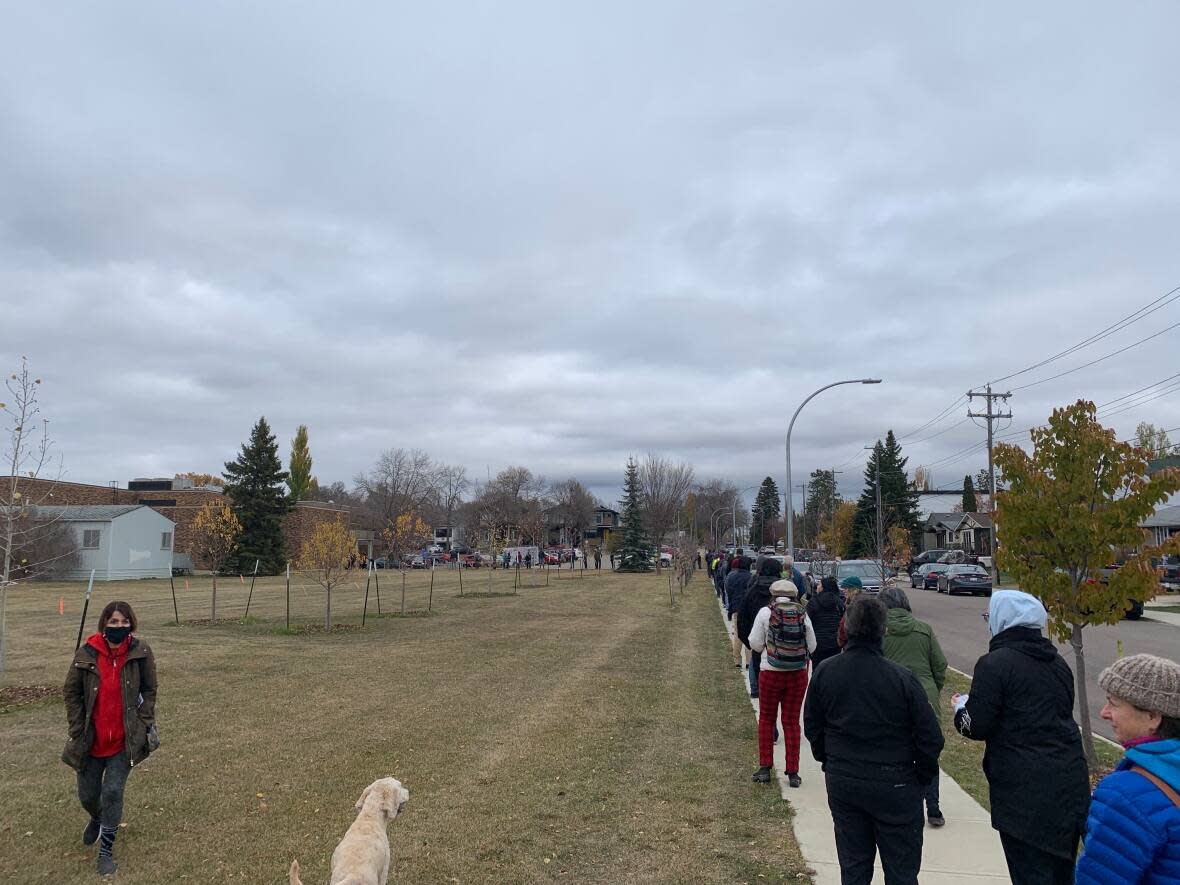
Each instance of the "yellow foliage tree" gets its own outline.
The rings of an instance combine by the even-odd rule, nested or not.
[[[904,564],[910,559],[912,554],[911,537],[910,533],[903,525],[894,525],[889,528],[886,533],[885,545],[886,549],[882,558],[889,564]]]
[[[309,573],[326,592],[326,606],[325,629],[331,629],[331,599],[332,589],[344,581],[347,576],[347,565],[350,557],[355,550],[355,543],[348,529],[341,521],[320,523],[302,546],[296,563],[298,568]]]
[[[818,536],[819,541],[830,556],[841,556],[846,549],[851,545],[853,524],[856,513],[856,506],[854,502],[842,501],[835,508],[832,522],[822,528]]]
[[[1049,613],[1049,629],[1059,640],[1069,640],[1074,651],[1077,693],[1086,755],[1092,769],[1096,764],[1090,721],[1083,638],[1086,625],[1116,625],[1131,603],[1153,597],[1159,581],[1151,566],[1151,557],[1173,550],[1175,542],[1156,548],[1148,546],[1141,522],[1180,487],[1180,472],[1171,469],[1147,476],[1149,452],[1117,440],[1114,431],[1099,424],[1095,404],[1081,399],[1073,405],[1054,410],[1047,426],[1032,430],[1033,453],[1005,443],[996,447],[995,462],[1009,488],[997,496],[998,564],[1015,578],[1021,588],[1039,598]],[[1109,565],[1115,550],[1139,548],[1107,581],[1101,579],[1103,566]]]
[[[382,532],[382,536],[387,546],[389,554],[400,563],[405,555],[422,547],[431,538],[430,527],[413,511],[406,511],[395,517]]]
[[[213,574],[211,620],[216,620],[217,576],[236,549],[242,526],[231,508],[226,504],[209,502],[202,507],[193,521],[191,528],[192,548],[197,557],[211,567]]]

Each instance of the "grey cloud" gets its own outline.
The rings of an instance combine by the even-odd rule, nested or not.
[[[860,445],[919,427],[965,390],[1081,339],[1171,287],[1180,190],[1174,163],[1180,126],[1172,114],[1174,7],[1151,3],[1136,14],[1071,5],[839,10],[817,6],[471,4],[404,9],[349,1],[327,10],[272,4],[115,4],[63,14],[50,7],[21,6],[0,38],[0,359],[9,364],[26,351],[47,381],[43,397],[72,476],[96,481],[188,469],[218,470],[264,412],[285,447],[298,423],[308,423],[320,478],[351,478],[387,446],[419,445],[478,474],[514,463],[609,490],[628,454],[656,449],[747,485],[780,470],[789,414],[809,391],[839,377],[884,376],[880,388],[832,390],[809,405],[794,433],[796,473],[848,461],[843,481],[856,486]],[[1017,428],[1041,422],[1052,407],[1086,394],[1100,403],[1168,374],[1160,358],[1174,337],[1013,397]],[[955,415],[904,441],[913,465],[944,460],[982,437],[970,422],[925,441],[963,416]],[[1020,382],[1043,378],[1167,325],[1161,315]],[[1180,425],[1176,401],[1164,398],[1110,419],[1124,435],[1140,420]],[[975,472],[978,457],[934,469],[938,476]]]

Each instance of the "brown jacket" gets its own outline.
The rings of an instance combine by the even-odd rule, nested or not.
[[[150,751],[148,744],[148,730],[154,723],[154,710],[156,698],[156,671],[154,657],[147,643],[133,636],[125,665],[121,669],[126,754],[132,767],[146,758]],[[82,769],[94,740],[93,711],[98,689],[97,651],[84,643],[76,652],[67,674],[63,691],[68,723],[68,740],[61,757],[63,762],[77,770]]]

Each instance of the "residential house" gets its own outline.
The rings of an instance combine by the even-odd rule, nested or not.
[[[923,527],[922,542],[923,550],[943,548],[948,549],[959,549],[978,555],[991,555],[991,533],[992,523],[989,515],[984,513],[950,512],[952,513],[930,513]]]

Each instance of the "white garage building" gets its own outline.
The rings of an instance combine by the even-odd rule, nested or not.
[[[172,521],[146,505],[78,505],[80,506],[37,507],[37,518],[65,522],[74,534],[78,554],[75,566],[61,575],[66,579],[86,579],[94,569],[96,582],[137,578],[168,578],[171,574],[175,525]]]

